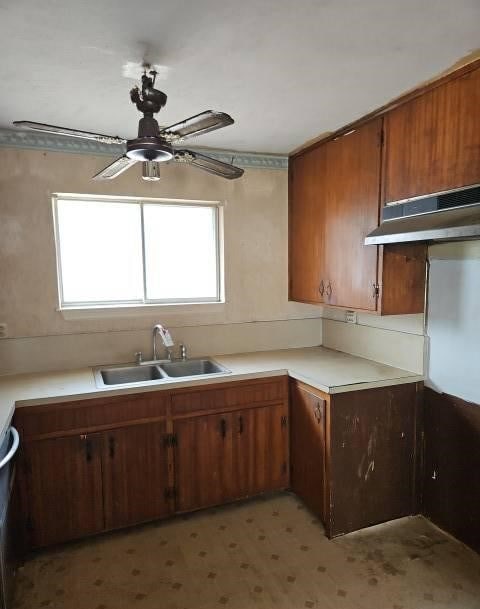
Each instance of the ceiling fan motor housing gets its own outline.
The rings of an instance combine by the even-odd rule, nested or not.
[[[127,141],[127,146],[126,157],[140,161],[150,161],[165,162],[171,160],[173,157],[173,148],[160,137],[140,137],[135,139]]]
[[[153,116],[146,115],[139,120],[138,133],[138,138],[127,141],[127,149],[126,154],[129,158],[141,161],[149,161],[166,162],[173,158],[173,152],[172,148],[163,138],[159,137],[159,126],[156,120]]]

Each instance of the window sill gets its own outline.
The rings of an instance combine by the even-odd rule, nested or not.
[[[224,311],[225,305],[225,301],[218,302],[204,302],[192,303],[160,304],[156,303],[152,304],[116,305],[65,307],[60,307],[56,309],[62,315],[65,320],[111,318],[122,318],[144,316],[149,316],[160,314],[174,313],[177,315],[182,315],[218,313]]]

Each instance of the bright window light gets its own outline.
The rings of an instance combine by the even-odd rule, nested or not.
[[[219,204],[159,202],[137,200],[103,199],[58,196],[54,198],[60,301],[61,308],[65,308],[163,303],[220,302],[221,287],[220,280]]]
[[[208,207],[198,207],[155,205],[145,204],[144,209],[146,284],[147,299],[156,300],[194,300],[198,298],[217,300],[217,285],[216,208]]]

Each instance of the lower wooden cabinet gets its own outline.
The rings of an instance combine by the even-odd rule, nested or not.
[[[289,482],[288,469],[289,432],[288,417],[288,402],[280,404],[243,410],[232,415],[233,445],[233,471],[236,484],[236,491],[240,497],[286,488]]]
[[[130,407],[125,397],[70,403],[19,408],[14,421],[22,436],[18,474],[21,510],[29,550],[165,517],[176,512],[186,512],[262,493],[291,487],[323,521],[329,538],[373,524],[417,512],[419,452],[419,403],[423,384],[417,383],[328,395],[297,381],[290,382],[290,402],[287,377],[241,381],[167,392],[161,391],[141,397],[133,395]],[[117,417],[109,429],[107,411]],[[120,414],[114,409],[118,399],[122,409]]]
[[[25,467],[18,473],[26,472],[26,477],[22,482],[27,491],[28,501],[27,532],[30,546],[34,547],[50,545],[69,539],[73,539],[93,534],[104,529],[103,499],[101,457],[102,452],[101,436],[95,434],[91,436],[79,435],[70,437],[36,440],[27,443],[23,449]]]
[[[378,523],[419,512],[417,504],[420,457],[420,407],[423,383],[416,383],[327,395],[297,381],[291,381],[291,474],[292,488],[324,522],[328,536],[332,537]]]
[[[325,484],[325,426],[326,396],[314,391],[299,383],[292,382],[290,395],[291,405],[291,488],[306,504],[312,511],[320,516],[324,523],[326,520],[326,506],[327,490]]]
[[[179,420],[174,422],[175,445],[174,456],[176,508],[183,512],[218,504],[231,499],[234,495],[232,468],[232,441],[231,416],[228,412],[216,415],[207,415]]]
[[[114,529],[164,517],[171,511],[168,494],[168,466],[165,421],[139,425],[109,431],[103,435],[103,455],[102,462],[105,515],[105,529]]]
[[[22,408],[14,416],[22,438],[18,478],[28,550],[165,517],[175,512],[185,512],[288,486],[288,383],[285,377],[212,385],[192,391],[160,392],[132,396],[130,404],[126,396]]]
[[[285,488],[288,484],[288,404],[283,404],[245,409],[213,415],[203,415],[174,421],[175,467],[175,490],[177,510],[182,512],[219,504],[264,492]]]

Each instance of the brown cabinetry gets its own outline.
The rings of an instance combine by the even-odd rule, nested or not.
[[[174,420],[174,445],[176,504],[178,511],[187,511],[219,504],[264,492],[286,488],[288,484],[288,403],[286,399],[281,403],[264,406],[260,405],[219,414],[202,415]]]
[[[310,388],[298,382],[292,382],[290,395],[291,404],[291,488],[306,504],[312,511],[320,516],[324,523],[326,520],[326,500],[327,490],[325,484],[325,415],[328,396]]]
[[[105,529],[113,529],[159,518],[166,516],[170,511],[168,496],[165,490],[168,486],[168,468],[165,421],[154,423],[137,425],[109,431],[103,435],[103,458],[102,463],[105,516]]]
[[[326,177],[326,192],[323,204],[325,208],[324,219],[325,246],[324,253],[324,277],[325,291],[324,300],[326,304],[365,310],[375,311],[377,307],[377,247],[365,246],[363,242],[366,235],[378,226],[382,119],[375,119],[351,133],[325,144],[327,160]]]
[[[363,245],[366,235],[377,226],[379,221],[382,142],[382,118],[377,118],[338,138],[319,145],[290,159],[289,237],[290,258],[289,271],[290,300],[300,301],[388,314],[415,313],[424,311],[424,299],[426,250],[423,244],[380,247]]]
[[[296,158],[291,166],[289,174],[289,285],[290,299],[314,304],[323,302],[324,287],[322,280],[324,273],[323,255],[324,249],[324,209],[322,202],[325,196],[326,179],[326,156],[324,147],[318,147]]]
[[[291,394],[291,472],[292,488],[324,522],[328,535],[332,537],[364,527],[417,512],[416,498],[417,494],[419,460],[419,409],[422,387],[421,383],[327,395],[296,381],[292,381]]]
[[[285,377],[224,383],[191,390],[161,391],[131,396],[115,397],[19,408],[15,416],[15,423],[21,434],[22,446],[19,473],[22,509],[28,547],[45,546],[164,517],[174,512],[185,512],[288,486],[288,383]]]
[[[234,497],[232,466],[232,441],[231,414],[223,414],[202,416],[180,420],[174,423],[175,443],[175,463],[176,505],[178,510],[182,512],[219,504],[229,500]]]
[[[480,104],[480,67],[463,75],[455,77],[388,112],[385,116],[385,161],[384,196],[386,203],[474,184],[480,183],[480,122],[477,114]]]
[[[101,458],[102,449],[100,437],[95,434],[91,436],[82,435],[60,438],[37,440],[29,442],[25,445],[23,451],[27,461],[24,470],[27,474],[24,485],[28,490],[28,509],[27,530],[32,546],[44,546],[89,535],[103,530],[104,525]]]

